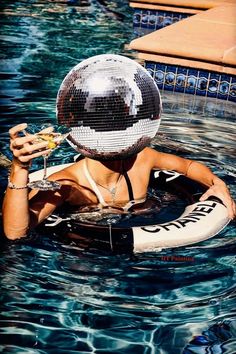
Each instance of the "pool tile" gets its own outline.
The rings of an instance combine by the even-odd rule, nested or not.
[[[206,96],[207,94],[208,87],[208,83],[209,73],[207,71],[199,70],[198,73],[198,78],[197,82],[196,93],[197,95]]]
[[[149,10],[136,8],[134,9],[133,18],[133,25],[134,29],[138,28],[143,29],[148,29],[150,34],[152,32],[168,26],[174,23],[193,15],[193,14],[169,11],[157,10]],[[140,30],[139,32],[135,32],[136,35],[141,36],[142,32]],[[145,31],[146,35],[149,32]]]
[[[210,97],[217,97],[219,88],[220,78],[220,74],[214,73],[210,73],[208,85],[207,96]]]
[[[236,77],[232,76],[233,75],[222,74],[184,67],[169,65],[162,63],[158,63],[147,61],[144,65],[154,79],[160,89],[171,91],[210,97],[226,100],[228,100],[236,102]]]

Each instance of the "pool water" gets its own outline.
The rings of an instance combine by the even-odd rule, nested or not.
[[[83,245],[72,242],[63,242],[56,236],[34,233],[30,240],[10,242],[1,237],[0,277],[1,281],[0,304],[0,352],[5,353],[55,354],[86,353],[148,354],[235,353],[236,339],[235,302],[235,261],[236,241],[235,222],[231,222],[220,234],[209,240],[196,245],[147,253],[114,255],[104,250],[84,250]],[[106,11],[100,3],[94,0],[86,6],[70,6],[61,2],[35,1],[5,1],[1,3],[1,46],[2,50],[1,71],[1,117],[0,152],[10,159],[8,129],[19,122],[55,121],[55,97],[61,81],[70,68],[83,59],[96,54],[115,53],[134,57],[135,53],[128,51],[127,45],[133,37],[132,14],[127,1],[110,1]],[[236,197],[235,168],[236,133],[235,122],[236,104],[198,97],[162,92],[164,110],[160,131],[152,146],[162,151],[174,153],[205,163],[228,184],[234,197]],[[62,148],[55,151],[48,162],[52,164],[71,162],[75,153],[65,142]],[[1,166],[1,197],[3,195],[7,179],[7,169]],[[33,163],[34,170],[42,167],[42,162],[40,158]]]

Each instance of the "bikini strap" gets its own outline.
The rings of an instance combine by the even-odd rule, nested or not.
[[[134,199],[133,191],[130,179],[127,173],[127,171],[124,171],[123,174],[126,181],[127,186],[128,190],[129,198],[130,201],[133,201]]]
[[[128,190],[129,197],[129,201],[123,208],[124,211],[129,211],[129,209],[135,205],[140,204],[145,202],[146,198],[142,198],[138,200],[135,200],[134,197],[132,185],[129,177],[127,171],[124,171],[123,174],[126,181],[127,186]]]
[[[109,206],[108,205],[105,201],[100,191],[97,186],[97,185],[90,174],[88,169],[87,166],[86,159],[84,159],[83,163],[83,167],[84,173],[98,200],[101,205],[105,207],[105,206]],[[124,171],[123,174],[127,185],[129,197],[129,201],[130,200],[125,207],[122,208],[125,210],[127,210],[136,203],[134,200],[133,190],[132,187],[130,179],[127,173],[127,171]],[[138,201],[138,203],[145,201],[145,199],[141,199],[143,200]]]
[[[92,177],[89,172],[87,166],[86,159],[84,159],[83,167],[84,173],[94,192],[99,202],[102,206],[108,206],[108,205],[105,201],[95,182],[92,178]]]

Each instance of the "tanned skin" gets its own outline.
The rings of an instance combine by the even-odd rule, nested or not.
[[[123,170],[126,170],[131,182],[135,199],[140,199],[146,196],[151,170],[156,169],[173,170],[208,187],[207,191],[203,194],[200,200],[204,201],[210,196],[215,196],[222,200],[228,211],[229,218],[234,219],[236,212],[236,206],[225,183],[219,178],[207,167],[201,163],[170,154],[159,152],[150,148],[144,148],[140,153],[125,160],[119,160],[103,162],[85,157],[89,172],[99,188],[106,203],[117,206],[125,205],[129,200],[127,185],[123,176],[120,178],[114,202],[108,189],[100,187],[100,185],[110,187],[115,186]],[[97,198],[84,174],[83,165],[83,159],[58,172],[51,175],[48,179],[60,182],[62,186],[60,190],[54,191],[37,191],[26,188],[20,189],[13,189],[7,188],[3,205],[3,213],[4,231],[7,238],[13,240],[21,238],[27,235],[30,229],[35,227],[53,213],[55,209],[66,202],[73,206],[93,206],[98,204]],[[35,139],[34,135],[23,136],[19,134],[28,127],[24,122],[10,129],[10,148],[13,154],[13,158],[10,176],[10,182],[19,187],[27,185],[30,165],[33,159],[49,153],[47,142],[32,144]]]

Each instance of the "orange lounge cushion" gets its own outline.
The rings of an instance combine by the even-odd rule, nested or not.
[[[208,9],[217,6],[221,5],[230,4],[235,5],[235,0],[184,0],[135,0],[136,3],[154,4],[157,5],[173,6],[182,7],[196,8],[203,9]]]
[[[195,14],[205,10],[206,9],[199,9],[189,8],[177,7],[165,6],[152,4],[142,3],[130,2],[130,7],[133,7],[134,9],[138,9],[158,11],[166,11],[175,13],[179,13],[183,14],[184,13],[191,14]]]
[[[235,47],[236,45],[236,6],[226,6],[216,7],[185,19],[169,26],[140,38],[133,40],[130,45],[132,49],[148,53],[200,60],[215,63],[220,63],[228,65],[236,65]]]

